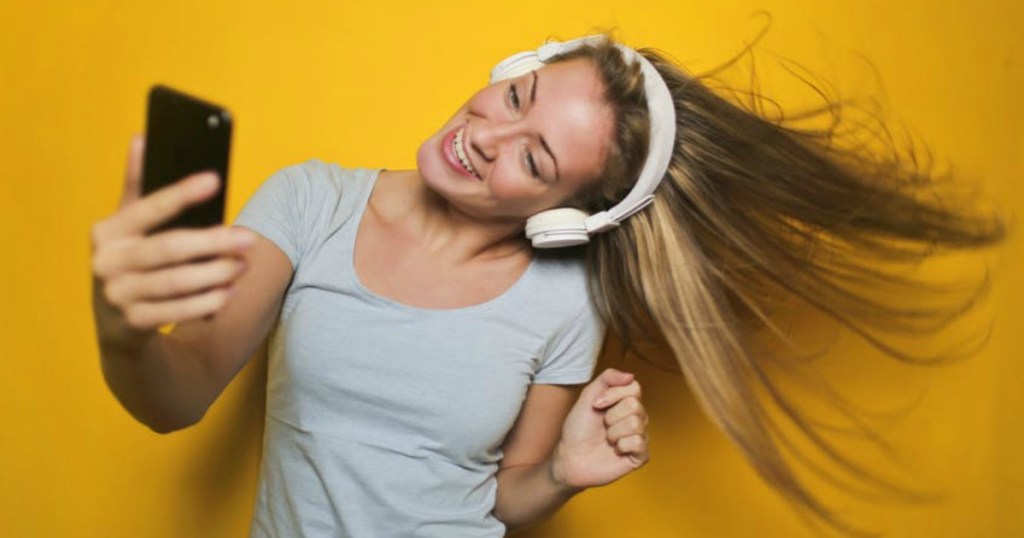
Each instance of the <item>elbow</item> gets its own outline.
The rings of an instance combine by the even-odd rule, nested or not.
[[[192,425],[192,424],[161,422],[159,423],[152,422],[144,424],[155,433],[163,435],[169,434],[186,428]]]
[[[136,419],[155,433],[164,435],[188,428],[198,423],[205,416],[205,411],[193,416],[171,416],[169,415],[144,417],[136,415]]]
[[[506,532],[511,532],[519,530],[525,526],[511,518],[501,510],[500,506],[496,505],[492,512],[492,515],[505,526]]]

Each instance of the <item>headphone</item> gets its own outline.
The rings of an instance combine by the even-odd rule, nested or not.
[[[633,188],[623,200],[610,209],[591,215],[574,208],[558,208],[544,211],[529,218],[526,223],[526,234],[535,248],[551,248],[580,245],[588,242],[590,236],[615,228],[623,221],[653,202],[653,193],[666,173],[675,144],[676,124],[674,103],[664,80],[650,62],[634,50],[624,45],[616,44],[627,62],[639,63],[644,79],[644,85],[650,121],[649,151],[645,163]],[[605,36],[589,36],[564,42],[548,42],[534,51],[521,52],[507,58],[491,70],[490,83],[520,76],[538,69],[553,58],[582,46],[599,44],[605,41]]]

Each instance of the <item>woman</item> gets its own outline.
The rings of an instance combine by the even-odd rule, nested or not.
[[[903,310],[854,291],[860,282],[901,283],[870,265],[874,260],[922,256],[921,248],[991,245],[1003,234],[999,220],[944,208],[914,194],[929,176],[839,149],[828,132],[796,131],[729,104],[653,51],[640,52],[601,39],[546,46],[498,65],[492,85],[479,91],[419,150],[416,171],[349,171],[315,161],[284,169],[265,183],[239,216],[237,228],[170,232],[149,237],[144,232],[212,194],[215,182],[199,176],[141,200],[137,195],[140,143],[135,139],[122,209],[93,229],[97,323],[107,383],[130,412],[158,432],[194,424],[281,317],[272,339],[265,451],[253,534],[488,536],[541,519],[582,488],[610,483],[648,460],[639,384],[628,373],[605,370],[577,396],[571,387],[588,380],[604,324],[627,342],[652,341],[669,347],[702,405],[770,483],[792,501],[838,527],[846,528],[801,485],[783,458],[766,403],[775,404],[830,455],[832,449],[788,404],[752,356],[749,334],[780,292],[807,302],[870,338],[864,323],[880,312],[905,323],[925,323],[946,313]],[[171,321],[179,324],[165,337],[154,329]],[[758,387],[768,389],[769,403],[754,398]]]

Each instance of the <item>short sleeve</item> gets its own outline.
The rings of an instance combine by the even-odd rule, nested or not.
[[[323,206],[341,194],[330,180],[326,165],[314,159],[307,162],[286,167],[273,174],[261,185],[248,201],[234,221],[234,225],[249,228],[270,240],[282,250],[296,268],[311,242],[315,240],[317,219],[323,211]]]
[[[604,334],[604,325],[597,312],[588,298],[574,317],[569,320],[555,333],[553,337],[543,349],[540,366],[534,377],[533,384],[554,384],[563,385],[584,383],[590,380],[603,342]]]

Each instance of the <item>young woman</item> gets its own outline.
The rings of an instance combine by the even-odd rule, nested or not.
[[[285,168],[266,182],[244,208],[233,228],[145,233],[189,206],[212,195],[216,182],[202,174],[146,198],[138,198],[141,140],[132,143],[123,205],[93,229],[94,302],[106,380],[128,411],[158,432],[195,424],[272,329],[264,458],[252,535],[491,536],[543,518],[581,489],[610,483],[648,461],[640,386],[629,373],[606,370],[578,392],[590,378],[605,325],[628,343],[648,340],[670,348],[700,402],[769,482],[792,501],[838,527],[841,523],[794,478],[767,407],[774,403],[829,455],[831,447],[789,406],[753,355],[749,336],[779,293],[802,300],[871,338],[864,324],[881,312],[898,322],[925,324],[947,312],[901,309],[856,292],[865,281],[911,286],[871,266],[874,261],[919,257],[932,248],[990,245],[1003,235],[999,220],[954,210],[917,196],[928,175],[836,146],[831,131],[798,131],[730,104],[652,50],[636,52],[606,38],[590,38],[519,54],[496,67],[491,84],[474,95],[419,149],[415,171],[348,170],[316,160]],[[178,323],[167,336],[155,330],[165,323]],[[754,396],[767,388],[768,403]]]

